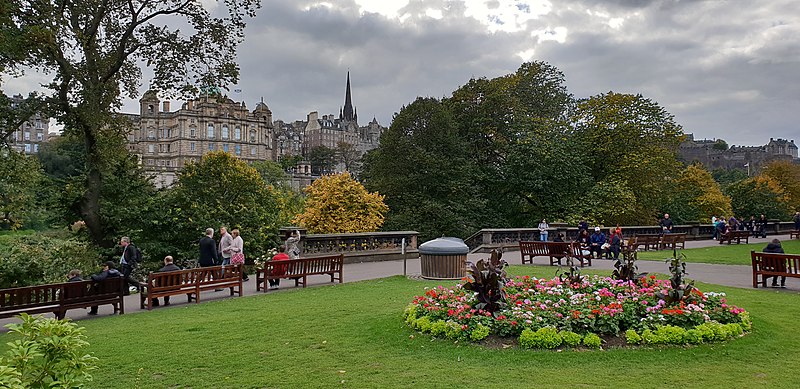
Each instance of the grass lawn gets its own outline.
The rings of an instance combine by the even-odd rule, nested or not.
[[[726,244],[703,248],[694,248],[682,250],[686,257],[687,262],[707,263],[714,264],[745,265],[751,265],[750,251],[762,251],[766,244],[764,243],[756,244],[736,244],[730,245]],[[672,255],[672,251],[668,250],[657,251],[639,252],[637,258],[648,260],[664,260]],[[783,248],[786,253],[800,254],[800,240],[786,240],[781,242]]]
[[[700,285],[702,289],[727,292],[732,303],[751,311],[755,330],[747,336],[724,343],[695,347],[623,349],[600,351],[527,351],[514,348],[489,350],[475,345],[432,339],[408,329],[401,320],[402,311],[414,295],[422,294],[424,287],[453,282],[420,282],[398,276],[384,279],[287,291],[84,321],[92,353],[101,359],[92,388],[265,388],[346,387],[355,388],[548,387],[671,388],[675,387],[722,388],[769,387],[800,388],[796,367],[800,364],[800,337],[796,325],[800,312],[800,294],[782,291],[742,289]],[[551,277],[554,268],[513,266],[510,273]],[[4,334],[0,348],[3,353],[12,335]]]

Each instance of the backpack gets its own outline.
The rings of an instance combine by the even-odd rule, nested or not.
[[[126,258],[129,259],[132,265],[134,264],[138,264],[142,259],[142,253],[140,249],[136,246],[131,243],[132,244],[128,245],[134,249],[131,254],[132,254],[130,258]]]

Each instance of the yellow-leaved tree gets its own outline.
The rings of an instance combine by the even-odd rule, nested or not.
[[[305,211],[297,216],[293,221],[308,229],[312,233],[338,233],[371,232],[380,228],[384,222],[388,207],[384,202],[384,197],[376,192],[372,193],[368,192],[364,186],[351,177],[349,173],[345,172],[340,174],[325,175],[304,189],[306,196],[305,205]]]
[[[800,165],[795,164],[790,161],[782,160],[769,163],[763,170],[763,174],[775,180],[783,190],[788,197],[789,205],[792,210],[800,210]]]
[[[719,184],[713,178],[711,174],[701,165],[692,164],[686,167],[676,181],[676,196],[682,204],[675,206],[676,211],[666,210],[673,213],[680,213],[683,220],[692,221],[710,222],[711,216],[732,216],[731,198],[723,194]]]

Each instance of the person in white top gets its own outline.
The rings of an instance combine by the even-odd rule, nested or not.
[[[540,234],[540,241],[547,241],[548,239],[548,232],[549,226],[545,219],[544,219],[539,223],[538,227]]]
[[[243,240],[238,229],[232,229],[231,233],[233,240],[231,248],[231,254],[232,252],[231,261],[232,264],[240,264],[244,265]],[[249,279],[246,273],[242,270],[243,281],[248,281]],[[233,260],[240,256],[241,253],[241,258],[236,261]]]
[[[222,260],[222,265],[230,265],[230,259],[233,253],[232,251],[233,239],[230,234],[228,234],[226,226],[221,226],[219,230],[221,236],[218,251]]]

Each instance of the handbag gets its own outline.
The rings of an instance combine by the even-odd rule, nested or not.
[[[237,252],[232,255],[230,261],[231,264],[234,265],[240,264],[244,264],[245,260],[244,254],[241,252]]]

